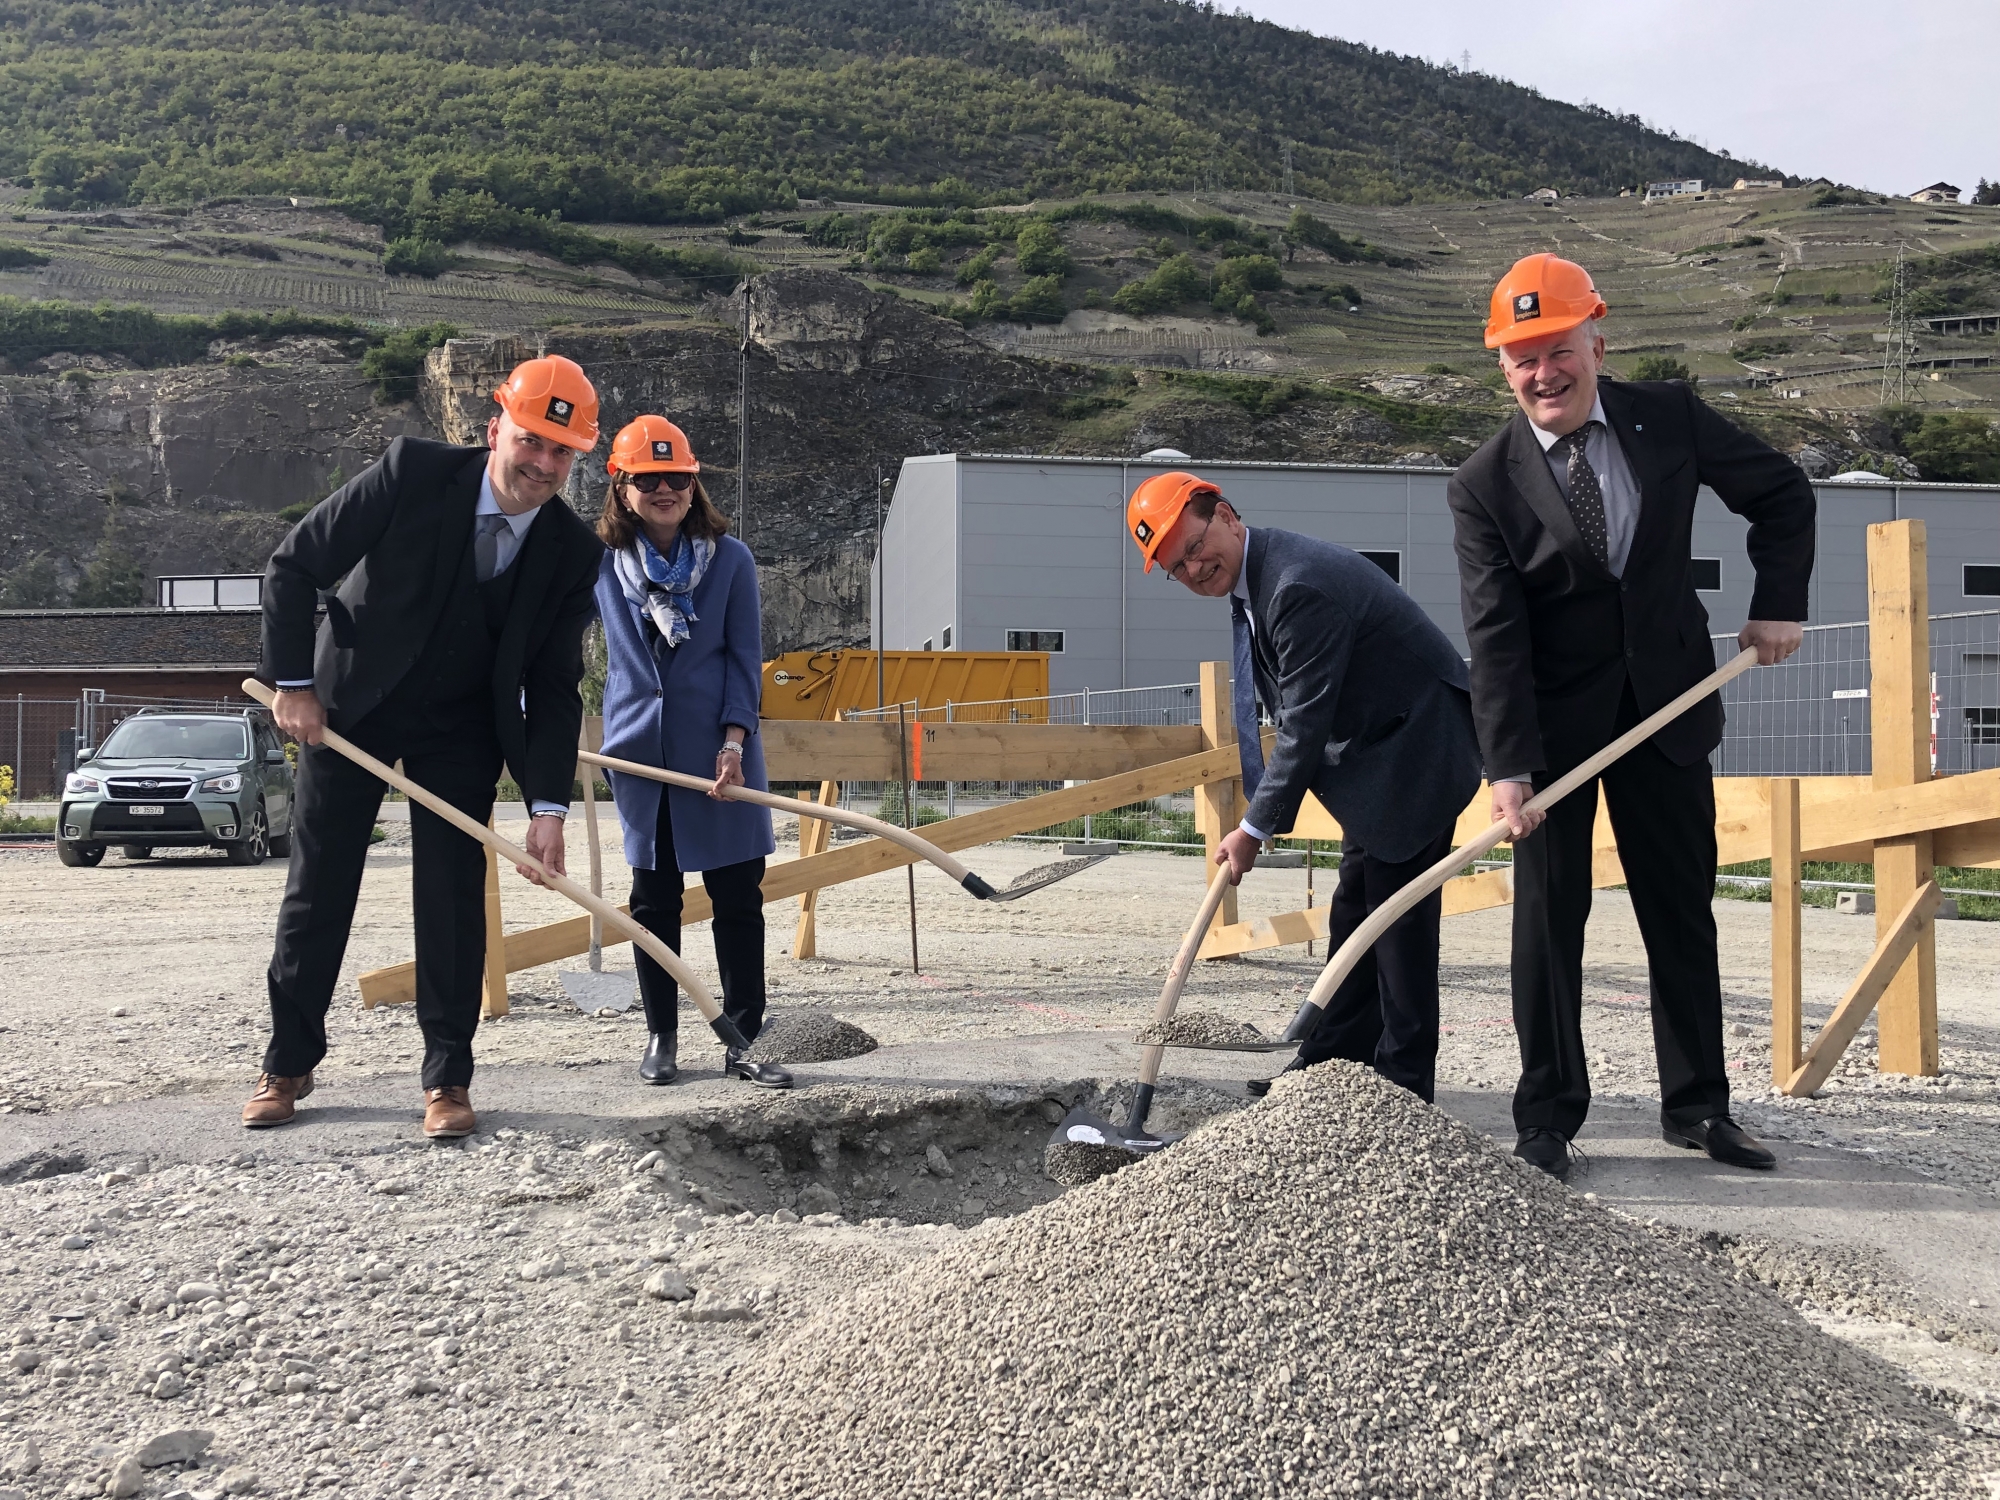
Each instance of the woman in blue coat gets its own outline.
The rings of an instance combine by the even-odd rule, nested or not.
[[[714,780],[707,795],[630,775],[608,774],[624,830],[626,858],[633,871],[631,914],[678,954],[685,871],[699,870],[713,906],[712,925],[725,1012],[752,1042],[761,1030],[766,1003],[761,882],[774,841],[768,810],[721,797],[724,786],[769,789],[757,730],[761,690],[761,620],[754,558],[707,497],[684,432],[660,416],[637,418],[617,434],[608,466],[612,478],[597,530],[607,549],[595,590],[608,651],[603,754]],[[642,950],[635,958],[650,1037],[638,1074],[646,1083],[667,1085],[676,1079],[678,985]],[[792,1086],[788,1071],[729,1051],[725,1072],[769,1089]]]

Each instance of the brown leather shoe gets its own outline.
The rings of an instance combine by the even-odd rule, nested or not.
[[[286,1077],[260,1072],[256,1091],[243,1108],[242,1125],[252,1129],[273,1127],[291,1122],[295,1117],[295,1105],[313,1092],[315,1076],[310,1072],[300,1077]]]
[[[457,1138],[472,1134],[477,1128],[476,1116],[469,1102],[469,1089],[464,1086],[445,1086],[427,1090],[425,1094],[426,1108],[422,1133],[428,1138]]]

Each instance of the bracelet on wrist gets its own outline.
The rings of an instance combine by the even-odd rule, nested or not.
[[[735,742],[725,741],[719,753],[730,753],[740,756],[744,753],[742,742]]]

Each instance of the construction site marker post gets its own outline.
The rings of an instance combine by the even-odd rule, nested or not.
[[[1772,842],[1771,863],[1772,1033],[1771,1048],[1774,1085],[1782,1090],[1799,1070],[1802,1058],[1802,853],[1800,821],[1800,784],[1798,778],[1773,778],[1769,783]]]

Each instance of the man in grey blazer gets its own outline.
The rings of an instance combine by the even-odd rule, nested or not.
[[[1285,531],[1248,527],[1216,486],[1190,473],[1156,475],[1139,485],[1128,505],[1128,529],[1145,557],[1196,594],[1230,600],[1234,625],[1234,709],[1249,811],[1218,852],[1239,882],[1263,842],[1290,829],[1309,790],[1342,826],[1342,860],[1329,915],[1329,942],[1336,946],[1376,908],[1450,851],[1454,825],[1482,779],[1464,663],[1435,623],[1375,565],[1347,548]],[[1439,1033],[1438,959],[1441,897],[1435,892],[1396,922],[1338,990],[1290,1070],[1339,1056],[1364,1063],[1426,1100],[1432,1100]],[[1262,755],[1257,709],[1260,701],[1277,725],[1269,764]]]

